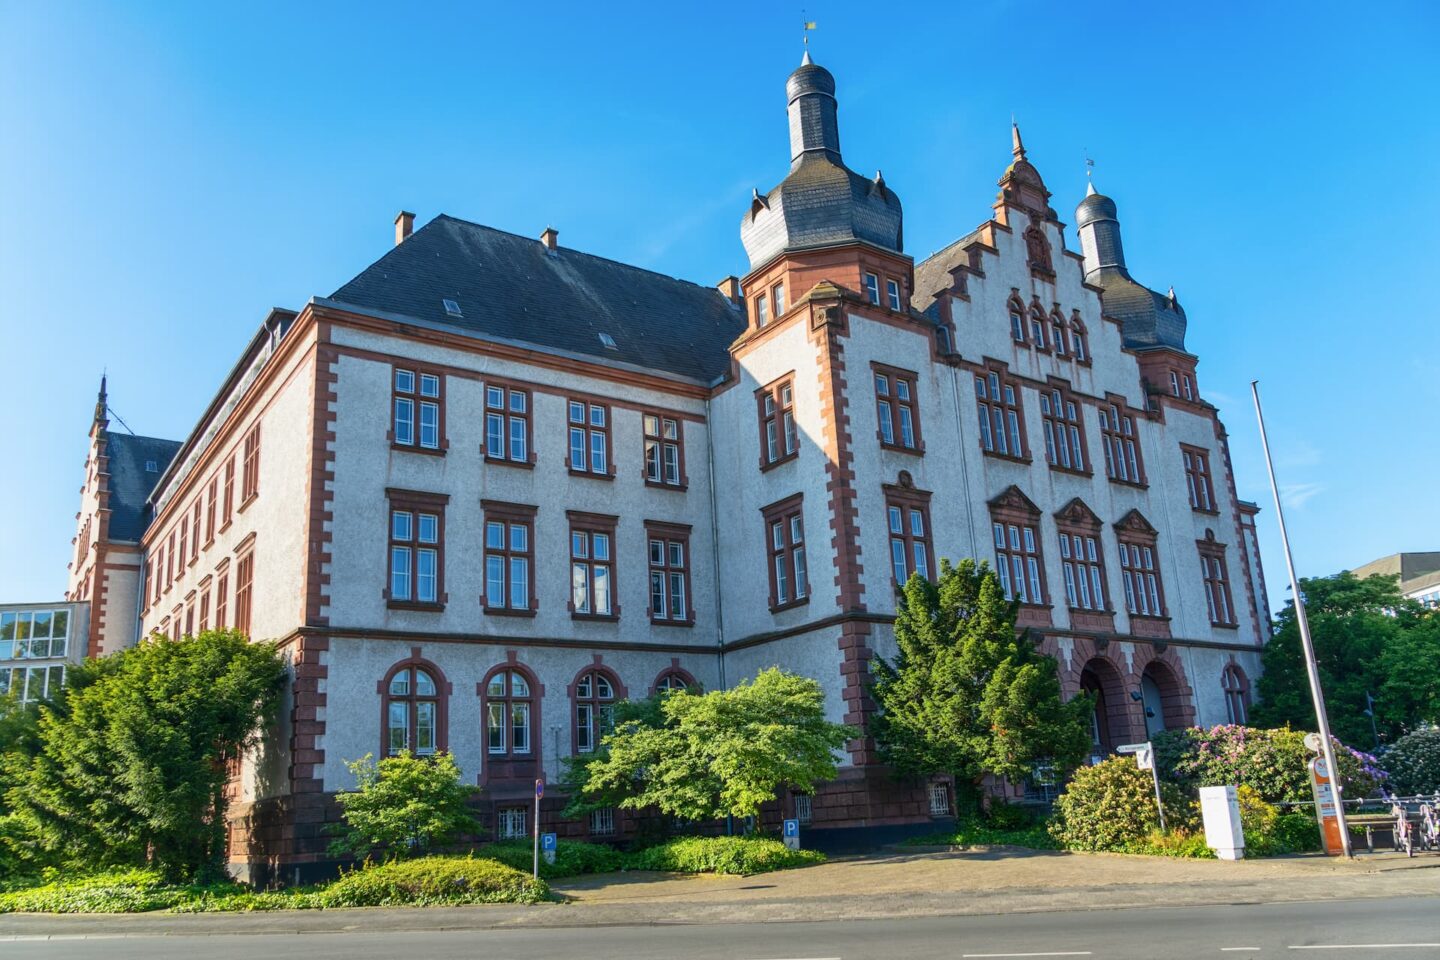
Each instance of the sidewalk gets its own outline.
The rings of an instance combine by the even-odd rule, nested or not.
[[[1139,907],[1440,896],[1440,856],[1373,855],[1348,862],[1313,856],[1230,863],[1100,854],[1091,855],[996,848],[988,851],[891,852],[839,860],[815,867],[750,877],[677,876],[637,872],[559,881],[552,888],[567,900],[557,904],[278,912],[249,914],[59,916],[47,915],[0,915],[0,937],[297,934],[313,932],[483,929],[540,926],[594,926],[859,919],[1111,909]]]

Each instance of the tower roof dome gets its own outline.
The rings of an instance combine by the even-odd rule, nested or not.
[[[1087,192],[1085,197],[1076,209],[1076,224],[1078,229],[1100,220],[1119,220],[1116,205],[1112,199],[1096,191],[1092,182],[1087,187]]]

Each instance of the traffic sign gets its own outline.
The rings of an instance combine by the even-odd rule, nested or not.
[[[800,849],[799,830],[800,824],[798,819],[784,819],[782,826],[782,834],[784,843],[789,849],[796,850]]]
[[[537,799],[543,798],[544,794],[544,779],[537,779],[535,782],[535,795]]]

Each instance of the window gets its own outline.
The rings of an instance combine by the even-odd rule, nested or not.
[[[572,473],[580,473],[605,478],[610,478],[610,416],[608,406],[571,399],[568,404],[569,440],[569,468]]]
[[[614,556],[613,547],[617,517],[569,511],[571,550],[571,594],[570,609],[574,617],[613,618],[620,614],[616,598]]]
[[[928,788],[929,807],[931,816],[948,816],[950,812],[949,792],[948,787],[945,783],[929,783]]]
[[[885,485],[887,518],[892,570],[896,586],[903,587],[913,573],[929,579],[934,569],[933,549],[928,508],[931,496],[929,492],[915,490],[909,483],[909,474],[902,472],[900,485]]]
[[[522,671],[506,667],[492,674],[485,685],[485,707],[487,751],[490,756],[513,756],[528,757],[532,751],[532,687]]]
[[[813,811],[812,796],[804,794],[796,794],[794,798],[794,808],[795,816],[800,824],[805,825],[813,822]]]
[[[1151,545],[1122,540],[1120,544],[1121,565],[1127,609],[1131,615],[1164,617],[1163,595],[1161,591],[1159,570],[1155,560],[1154,549]]]
[[[68,630],[69,612],[65,610],[49,611],[16,611],[0,614],[0,659],[41,659],[66,656],[68,647]]]
[[[176,564],[176,576],[183,579],[187,563],[187,549],[190,538],[189,531],[189,516],[183,516],[180,522],[178,533],[178,552]]]
[[[22,705],[54,697],[64,684],[65,668],[62,664],[52,666],[0,667],[0,698],[10,694]]]
[[[984,452],[1018,458],[1026,457],[1018,388],[1011,380],[1003,379],[998,371],[993,370],[975,378],[979,421],[980,444]]]
[[[777,283],[772,289],[772,299],[774,315],[778,319],[785,311],[785,291],[783,283]]]
[[[686,525],[646,521],[649,563],[650,615],[652,622],[666,624],[691,624],[695,619],[690,604],[689,540],[691,527]]]
[[[235,629],[248,636],[251,628],[251,599],[254,568],[254,552],[247,552],[237,560],[236,575],[235,610]]]
[[[390,488],[386,490],[389,503],[389,572],[386,599],[391,607],[439,606],[444,604],[443,567],[444,512],[449,496]]]
[[[1248,680],[1238,666],[1231,664],[1225,667],[1222,673],[1222,687],[1225,697],[1228,721],[1230,724],[1243,725],[1248,721],[1249,692]]]
[[[573,689],[575,728],[575,748],[577,753],[591,753],[598,747],[602,739],[613,727],[616,694],[615,685],[607,674],[598,670],[590,670],[581,675]]]
[[[166,590],[172,586],[176,575],[176,546],[177,532],[172,530],[168,538],[166,553]]]
[[[1032,308],[1030,322],[1032,339],[1036,349],[1048,352],[1049,348],[1047,342],[1047,318],[1038,306]]]
[[[1013,305],[1010,312],[1010,320],[1012,340],[1019,343],[1026,342],[1025,324],[1023,310]]]
[[[437,452],[442,446],[442,400],[443,378],[440,374],[396,367],[393,372],[392,397],[393,412],[392,441],[397,446]]]
[[[530,394],[527,390],[490,384],[486,388],[486,430],[485,455],[487,460],[527,465],[531,463],[530,444]]]
[[[1107,475],[1110,479],[1126,483],[1141,484],[1145,482],[1142,470],[1142,463],[1133,417],[1128,410],[1115,403],[1100,404],[1099,416]]]
[[[662,414],[647,414],[642,415],[646,484],[680,488],[685,486],[682,437],[679,418]]]
[[[757,297],[755,301],[756,321],[757,327],[763,327],[769,324],[770,317],[767,297],[764,293]]]
[[[194,564],[198,559],[200,550],[203,501],[203,497],[197,497],[192,509],[191,526],[191,540],[190,563]]]
[[[161,598],[165,579],[163,575],[166,567],[165,552],[165,544],[162,538],[156,549],[156,555],[154,563],[154,571],[152,603],[158,603]]]
[[[222,530],[230,525],[233,516],[234,498],[234,484],[236,463],[234,455],[226,463],[224,474],[223,515]]]
[[[441,724],[440,693],[436,679],[426,668],[415,665],[405,665],[391,675],[385,689],[385,756],[395,756],[406,750],[416,756],[431,756],[443,749]]]
[[[1224,557],[1224,546],[1213,542],[1213,534],[1207,534],[1207,540],[1199,541],[1200,559],[1208,612],[1213,625],[1228,627],[1236,626],[1226,563]]]
[[[615,812],[612,806],[591,811],[589,815],[589,833],[593,836],[613,836],[615,832]]]
[[[243,443],[243,464],[241,501],[242,507],[252,499],[258,495],[258,488],[260,457],[260,424],[256,423],[245,436]]]
[[[798,454],[798,438],[793,408],[794,397],[793,377],[788,377],[760,390],[756,393],[761,429],[761,469],[786,460]]]
[[[1075,360],[1082,363],[1088,363],[1090,359],[1088,348],[1088,338],[1084,325],[1079,317],[1078,310],[1072,314],[1071,322],[1072,350]]]
[[[1187,374],[1182,373],[1181,378],[1181,384],[1184,398],[1187,400],[1194,400],[1191,377]]]
[[[1071,609],[1103,611],[1108,609],[1105,593],[1103,564],[1097,535],[1086,532],[1067,531],[1062,529],[1059,535],[1067,601]]]
[[[692,685],[692,681],[686,675],[675,669],[671,669],[662,674],[655,684],[655,692],[660,693],[667,693],[673,691],[689,690]]]
[[[804,539],[801,495],[797,495],[762,509],[765,524],[769,562],[770,588],[770,607],[774,611],[805,602],[808,598],[808,577]]]
[[[886,283],[886,288],[887,304],[891,310],[897,311],[901,310],[901,304],[900,287],[896,280],[887,278]]]
[[[198,630],[203,633],[209,629],[211,604],[211,595],[209,577],[200,584]]]
[[[1193,400],[1195,395],[1192,379],[1189,374],[1172,368],[1169,372],[1169,376],[1172,396],[1181,397],[1186,400]]]
[[[1181,445],[1182,458],[1190,504],[1194,510],[1211,513],[1216,512],[1208,453],[1203,449]]]
[[[916,404],[915,373],[875,365],[874,376],[879,434],[882,445],[912,451],[920,449],[919,422]]]
[[[880,304],[879,283],[879,279],[875,274],[866,272],[863,277],[864,294],[869,302],[876,305]]]
[[[1040,391],[1040,405],[1044,427],[1047,460],[1052,467],[1088,473],[1083,440],[1083,424],[1077,404],[1069,395],[1056,386]]]
[[[509,839],[524,839],[529,836],[527,828],[527,807],[501,807],[497,812],[497,837],[502,840]]]
[[[228,621],[229,567],[227,562],[217,569],[217,577],[215,595],[215,623],[216,629],[223,629],[227,627]]]
[[[193,592],[187,599],[184,626],[182,636],[194,636],[195,618],[196,611]]]
[[[990,502],[992,538],[996,553],[996,571],[1007,599],[1017,599],[1026,604],[1042,605],[1047,603],[1044,573],[1038,533],[1042,512],[1013,484]]]
[[[532,574],[533,552],[533,524],[537,507],[500,503],[493,501],[482,501],[485,518],[485,580],[484,610],[492,614],[534,614],[537,605]]]
[[[206,498],[205,525],[205,541],[207,546],[213,542],[215,534],[216,512],[218,485],[218,477],[212,477],[208,487]]]
[[[1051,327],[1051,345],[1056,355],[1064,358],[1068,353],[1066,344],[1067,340],[1065,321],[1058,308],[1050,315]]]

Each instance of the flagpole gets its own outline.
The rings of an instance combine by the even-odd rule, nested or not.
[[[1308,678],[1322,744],[1322,750],[1333,791],[1337,795],[1336,816],[1344,857],[1352,858],[1351,844],[1344,809],[1344,798],[1339,769],[1336,762],[1330,728],[1302,591],[1296,574],[1267,435],[1258,388],[1258,380],[1252,380],[1251,385],[1261,439],[1274,499],[1278,523],[1289,576]]]

